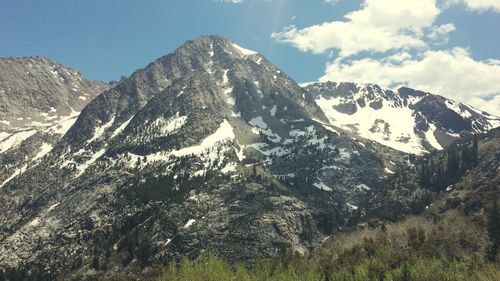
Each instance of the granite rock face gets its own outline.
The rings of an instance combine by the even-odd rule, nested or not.
[[[7,123],[10,123],[10,127],[20,128],[31,127],[38,122],[42,124],[49,123],[58,117],[68,116],[74,111],[78,112],[94,98],[108,88],[107,84],[100,82],[87,80],[78,71],[53,62],[47,58],[39,57],[25,57],[21,58],[0,58],[0,120],[4,121],[0,125],[4,131],[9,129]]]
[[[22,58],[0,58],[0,187],[39,161],[67,131],[75,121],[80,111],[96,96],[110,87],[106,84],[101,82],[87,80],[76,70],[57,64],[46,58],[40,57],[26,57]]]

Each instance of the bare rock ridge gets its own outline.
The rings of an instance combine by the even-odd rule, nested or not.
[[[407,154],[379,143],[360,133],[356,138],[350,126],[337,123],[337,112],[348,115],[361,110],[355,105],[336,102],[337,94],[314,87],[304,89],[261,55],[217,36],[205,36],[186,43],[170,54],[158,59],[98,96],[83,108],[75,123],[41,160],[46,165],[33,165],[19,172],[0,189],[0,266],[13,267],[41,264],[47,270],[60,274],[71,271],[85,272],[95,258],[115,260],[118,267],[142,268],[186,255],[195,256],[206,249],[234,261],[250,263],[286,247],[303,252],[319,247],[326,237],[346,226],[356,224],[372,194],[381,190],[398,167],[413,164]],[[385,109],[388,99],[397,104],[406,102],[398,94],[381,91],[386,95],[393,94],[392,98],[364,100],[367,107]],[[442,127],[439,114],[422,113],[429,124]]]
[[[106,83],[87,80],[76,70],[57,64],[46,58],[40,57],[26,57],[24,58],[0,58],[0,120],[2,120],[3,129],[9,129],[8,126],[20,128],[31,127],[35,123],[41,124],[49,123],[59,116],[69,116],[73,111],[80,112],[87,103],[109,87]]]
[[[40,57],[25,57],[23,58],[0,58],[0,187],[23,171],[29,166],[36,164],[66,132],[76,120],[79,113],[87,104],[99,94],[109,88],[107,84],[100,82],[87,80],[76,70],[57,64],[46,58]]]

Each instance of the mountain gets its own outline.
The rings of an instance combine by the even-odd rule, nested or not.
[[[0,58],[0,187],[29,166],[34,164],[51,150],[53,146],[71,126],[84,106],[100,93],[109,88],[107,84],[100,82],[87,80],[76,70],[57,64],[46,58],[40,57],[26,57],[22,58]]]
[[[317,104],[328,118],[330,126],[342,129],[355,136],[378,142],[382,144],[407,153],[423,154],[435,149],[440,150],[447,147],[454,140],[460,137],[461,132],[483,133],[493,128],[500,126],[500,118],[478,110],[470,106],[436,95],[404,87],[395,91],[372,84],[362,84],[326,82],[305,85],[305,90],[313,96]]]
[[[20,172],[0,189],[0,267],[27,268],[79,280],[95,273],[95,269],[123,271],[133,276],[152,266],[210,251],[235,263],[251,264],[286,248],[302,253],[319,248],[330,235],[359,223],[373,198],[389,198],[381,195],[403,168],[414,172],[417,158],[382,144],[353,136],[351,132],[333,125],[328,111],[323,108],[318,95],[301,87],[261,55],[218,36],[205,36],[185,43],[172,53],[156,60],[95,98],[82,110],[74,124],[40,161],[45,165],[33,165]]]
[[[219,37],[211,36],[188,42],[170,54],[155,61],[96,98],[84,108],[73,126],[42,160],[47,165],[37,165],[23,172],[0,189],[0,211],[6,215],[0,216],[0,264],[7,266],[29,266],[37,263],[60,273],[76,268],[86,268],[94,258],[115,257],[123,267],[145,266],[187,254],[195,256],[202,250],[210,250],[237,261],[252,262],[285,246],[303,252],[320,246],[325,237],[350,222],[353,213],[368,194],[381,187],[388,173],[384,163],[403,161],[403,155],[375,144],[372,149],[331,128],[321,110],[307,93],[291,79],[260,55]],[[386,159],[373,151],[385,151]]]

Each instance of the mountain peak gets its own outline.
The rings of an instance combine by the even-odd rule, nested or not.
[[[215,47],[219,47],[232,49],[243,55],[253,55],[258,54],[257,52],[244,48],[237,44],[221,36],[215,35],[204,35],[196,39],[188,41],[179,48],[180,49],[189,46],[199,46],[208,47],[211,49]]]
[[[171,58],[179,62],[191,64],[195,68],[201,64],[211,63],[215,62],[228,63],[236,59],[253,59],[259,63],[262,61],[263,57],[256,52],[242,47],[239,45],[223,37],[215,35],[208,36],[202,36],[184,43],[173,52],[158,59],[158,62],[163,63],[168,63]]]

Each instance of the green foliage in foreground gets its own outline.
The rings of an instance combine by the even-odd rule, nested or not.
[[[325,280],[324,275],[319,267],[319,265],[307,259],[299,258],[287,265],[274,261],[267,261],[260,263],[250,270],[240,266],[234,269],[228,264],[211,254],[204,254],[196,260],[192,262],[187,259],[183,259],[179,266],[172,262],[163,273],[157,278],[152,280],[161,281],[215,281],[236,280],[247,281],[260,280],[264,281],[268,280],[297,281],[301,280],[308,281],[316,281]]]
[[[317,263],[307,258],[296,257],[294,261],[287,265],[274,261],[264,261],[250,270],[240,266],[235,269],[220,259],[210,254],[205,254],[193,262],[185,259],[178,265],[172,263],[158,277],[152,280],[159,281],[227,281],[233,280],[250,281],[319,281],[329,280],[333,281],[364,280],[430,280],[448,280],[452,281],[469,280],[500,280],[500,271],[497,265],[480,261],[475,262],[451,261],[429,258],[418,258],[412,261],[408,261],[393,267],[382,263],[378,258],[370,258],[359,264],[340,268],[333,272],[328,272]]]
[[[186,259],[177,264],[173,263],[163,270],[154,281],[209,281],[213,280],[272,281],[277,280],[331,281],[370,280],[433,281],[448,280],[453,281],[468,280],[500,280],[500,265],[496,247],[492,257],[491,249],[494,244],[486,227],[483,216],[469,217],[457,212],[450,212],[439,220],[420,217],[410,218],[403,222],[358,230],[350,233],[342,234],[327,242],[324,248],[308,256],[302,256],[291,253],[282,253],[278,257],[259,263],[252,268],[234,267],[214,255],[206,253],[193,262]]]

